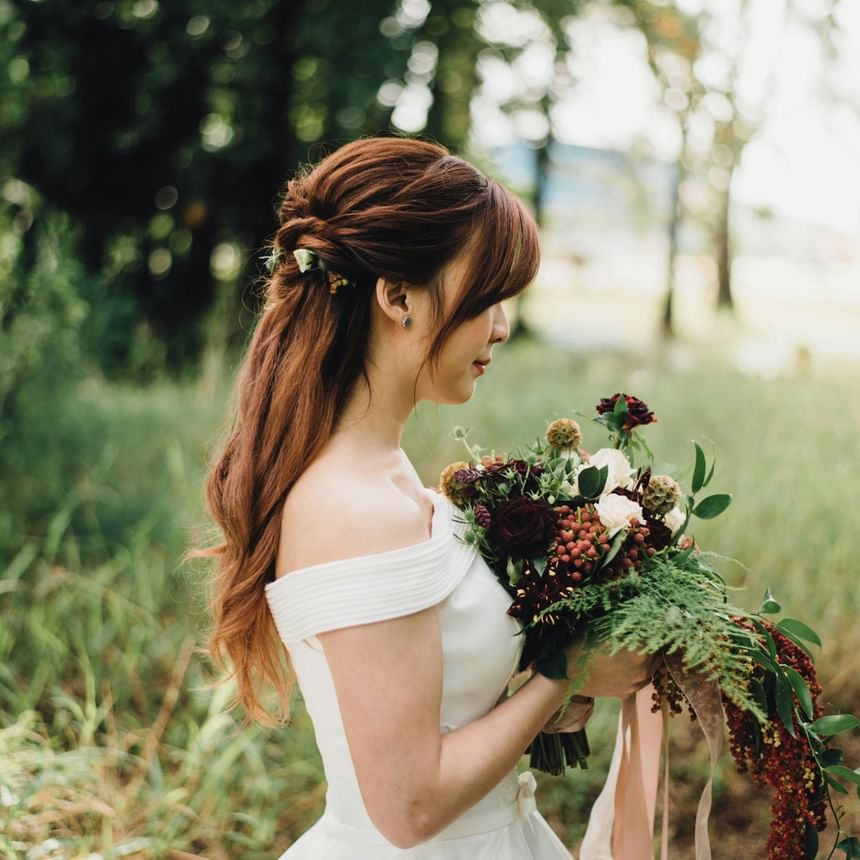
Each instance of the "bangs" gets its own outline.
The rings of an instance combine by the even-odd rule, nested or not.
[[[431,352],[438,352],[448,335],[460,323],[476,316],[489,307],[522,292],[536,277],[540,260],[540,242],[538,229],[534,219],[516,196],[493,180],[489,180],[487,188],[487,206],[478,215],[475,224],[477,228],[470,243],[470,262],[463,277],[459,298],[449,317],[441,327]]]

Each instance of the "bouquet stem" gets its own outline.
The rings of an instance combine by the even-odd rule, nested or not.
[[[587,759],[590,749],[585,728],[574,732],[539,733],[531,743],[528,752],[530,752],[530,767],[559,777],[564,774],[566,767],[578,767],[584,770],[588,768]]]

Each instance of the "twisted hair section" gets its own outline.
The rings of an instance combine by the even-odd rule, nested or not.
[[[316,164],[299,169],[281,192],[271,249],[285,251],[265,285],[264,303],[236,376],[235,406],[223,443],[208,472],[204,493],[211,516],[223,534],[222,544],[188,551],[186,557],[211,557],[216,565],[209,604],[213,623],[208,647],[214,663],[237,681],[237,698],[249,718],[268,725],[288,718],[294,678],[285,649],[278,640],[265,597],[265,586],[274,579],[282,506],[292,486],[329,440],[339,414],[361,376],[369,384],[364,366],[377,278],[428,289],[438,331],[426,358],[433,363],[456,325],[524,289],[535,277],[540,256],[536,223],[514,195],[438,144],[404,137],[370,137],[347,143]],[[455,301],[444,320],[440,276],[445,266],[467,249],[471,260]],[[301,247],[313,250],[330,270],[345,275],[352,283],[331,295],[318,271],[301,272],[291,251]],[[263,691],[270,686],[276,691],[280,707],[274,716],[264,702]]]

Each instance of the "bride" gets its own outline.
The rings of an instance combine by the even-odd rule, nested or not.
[[[521,652],[520,625],[505,612],[510,599],[478,553],[459,540],[462,524],[449,501],[425,487],[400,444],[403,427],[418,400],[449,404],[467,402],[510,330],[501,301],[522,291],[534,279],[540,255],[535,221],[509,191],[436,143],[379,136],[349,143],[290,179],[282,196],[263,309],[237,378],[237,412],[230,435],[206,482],[209,510],[223,531],[212,598],[212,654],[235,675],[239,699],[251,719],[274,722],[261,700],[263,685],[276,689],[284,717],[297,680],[311,719],[327,777],[326,807],[322,816],[281,856],[290,860],[412,858],[453,860],[570,858],[570,853],[534,806],[534,779],[515,766],[538,731],[581,728],[591,713],[589,704],[571,705],[562,726],[557,717],[571,682],[533,674],[509,696],[508,689]],[[586,696],[624,697],[645,685],[650,675],[649,658],[625,651],[612,657],[596,652],[578,692]],[[579,665],[577,647],[568,647],[568,675]],[[289,806],[290,796],[271,800]]]

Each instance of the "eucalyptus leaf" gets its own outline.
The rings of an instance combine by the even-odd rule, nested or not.
[[[538,575],[543,576],[547,566],[547,558],[544,556],[537,556],[531,559],[532,564]]]
[[[818,830],[807,821],[805,825],[804,840],[804,860],[815,860],[818,852],[819,844]]]
[[[860,769],[853,770],[843,765],[830,765],[825,768],[828,773],[845,780],[857,786],[860,786]]]
[[[843,750],[834,747],[826,750],[821,754],[820,759],[821,765],[825,768],[829,766],[843,764]]]
[[[600,567],[602,568],[607,566],[612,561],[619,551],[627,535],[625,530],[623,529],[616,534],[611,543],[608,551],[601,560]]]
[[[608,466],[597,467],[593,466],[588,466],[579,473],[578,480],[578,487],[581,494],[587,498],[597,498],[603,490],[605,486],[608,475]]]
[[[788,634],[793,634],[821,647],[822,643],[817,633],[804,623],[796,619],[791,618],[787,618],[780,621],[777,625],[778,629]]]
[[[838,792],[842,794],[848,795],[849,791],[840,783],[832,777],[825,771],[825,779],[829,786]]]
[[[777,625],[777,628],[811,659],[814,659],[811,651],[807,643],[806,643],[799,637],[784,629]]]
[[[714,452],[714,458],[712,461],[711,467],[704,481],[703,486],[707,486],[710,482],[713,476],[714,472],[716,458],[716,454]]]
[[[766,627],[760,622],[754,619],[753,618],[753,623],[764,639],[769,656],[771,660],[776,661],[777,655],[775,644],[772,636]]]
[[[732,494],[716,494],[707,497],[699,503],[692,509],[692,515],[696,516],[702,519],[712,519],[718,516],[730,505],[732,498]]]
[[[751,654],[752,658],[758,663],[770,672],[775,673],[777,670],[776,663],[765,653],[761,649],[757,648]]]
[[[803,677],[793,667],[787,666],[783,667],[787,678],[798,699],[802,708],[808,719],[812,719],[814,714],[813,709],[813,702],[811,694]]]
[[[789,733],[792,737],[796,737],[796,733],[794,723],[794,712],[793,703],[791,697],[791,686],[783,674],[777,674],[775,694],[778,715]]]
[[[823,716],[812,723],[810,728],[819,735],[824,736],[829,736],[856,728],[860,725],[860,721],[853,714],[840,714],[836,715]]]
[[[854,836],[850,836],[840,841],[836,846],[837,849],[843,851],[846,855],[846,860],[860,860],[860,840]]]
[[[653,462],[654,458],[653,453],[650,448],[642,437],[637,434],[636,437],[639,443],[647,456],[649,460]]]
[[[693,494],[697,493],[702,487],[704,483],[706,467],[706,462],[705,455],[699,444],[693,441],[695,452],[695,463],[691,486]]]
[[[782,608],[772,595],[769,589],[767,589],[763,598],[761,606],[759,610],[760,614],[776,614],[780,612]]]
[[[767,706],[767,701],[764,689],[761,684],[755,681],[751,685],[751,689],[750,691],[754,699],[762,711],[766,713],[768,709]]]

